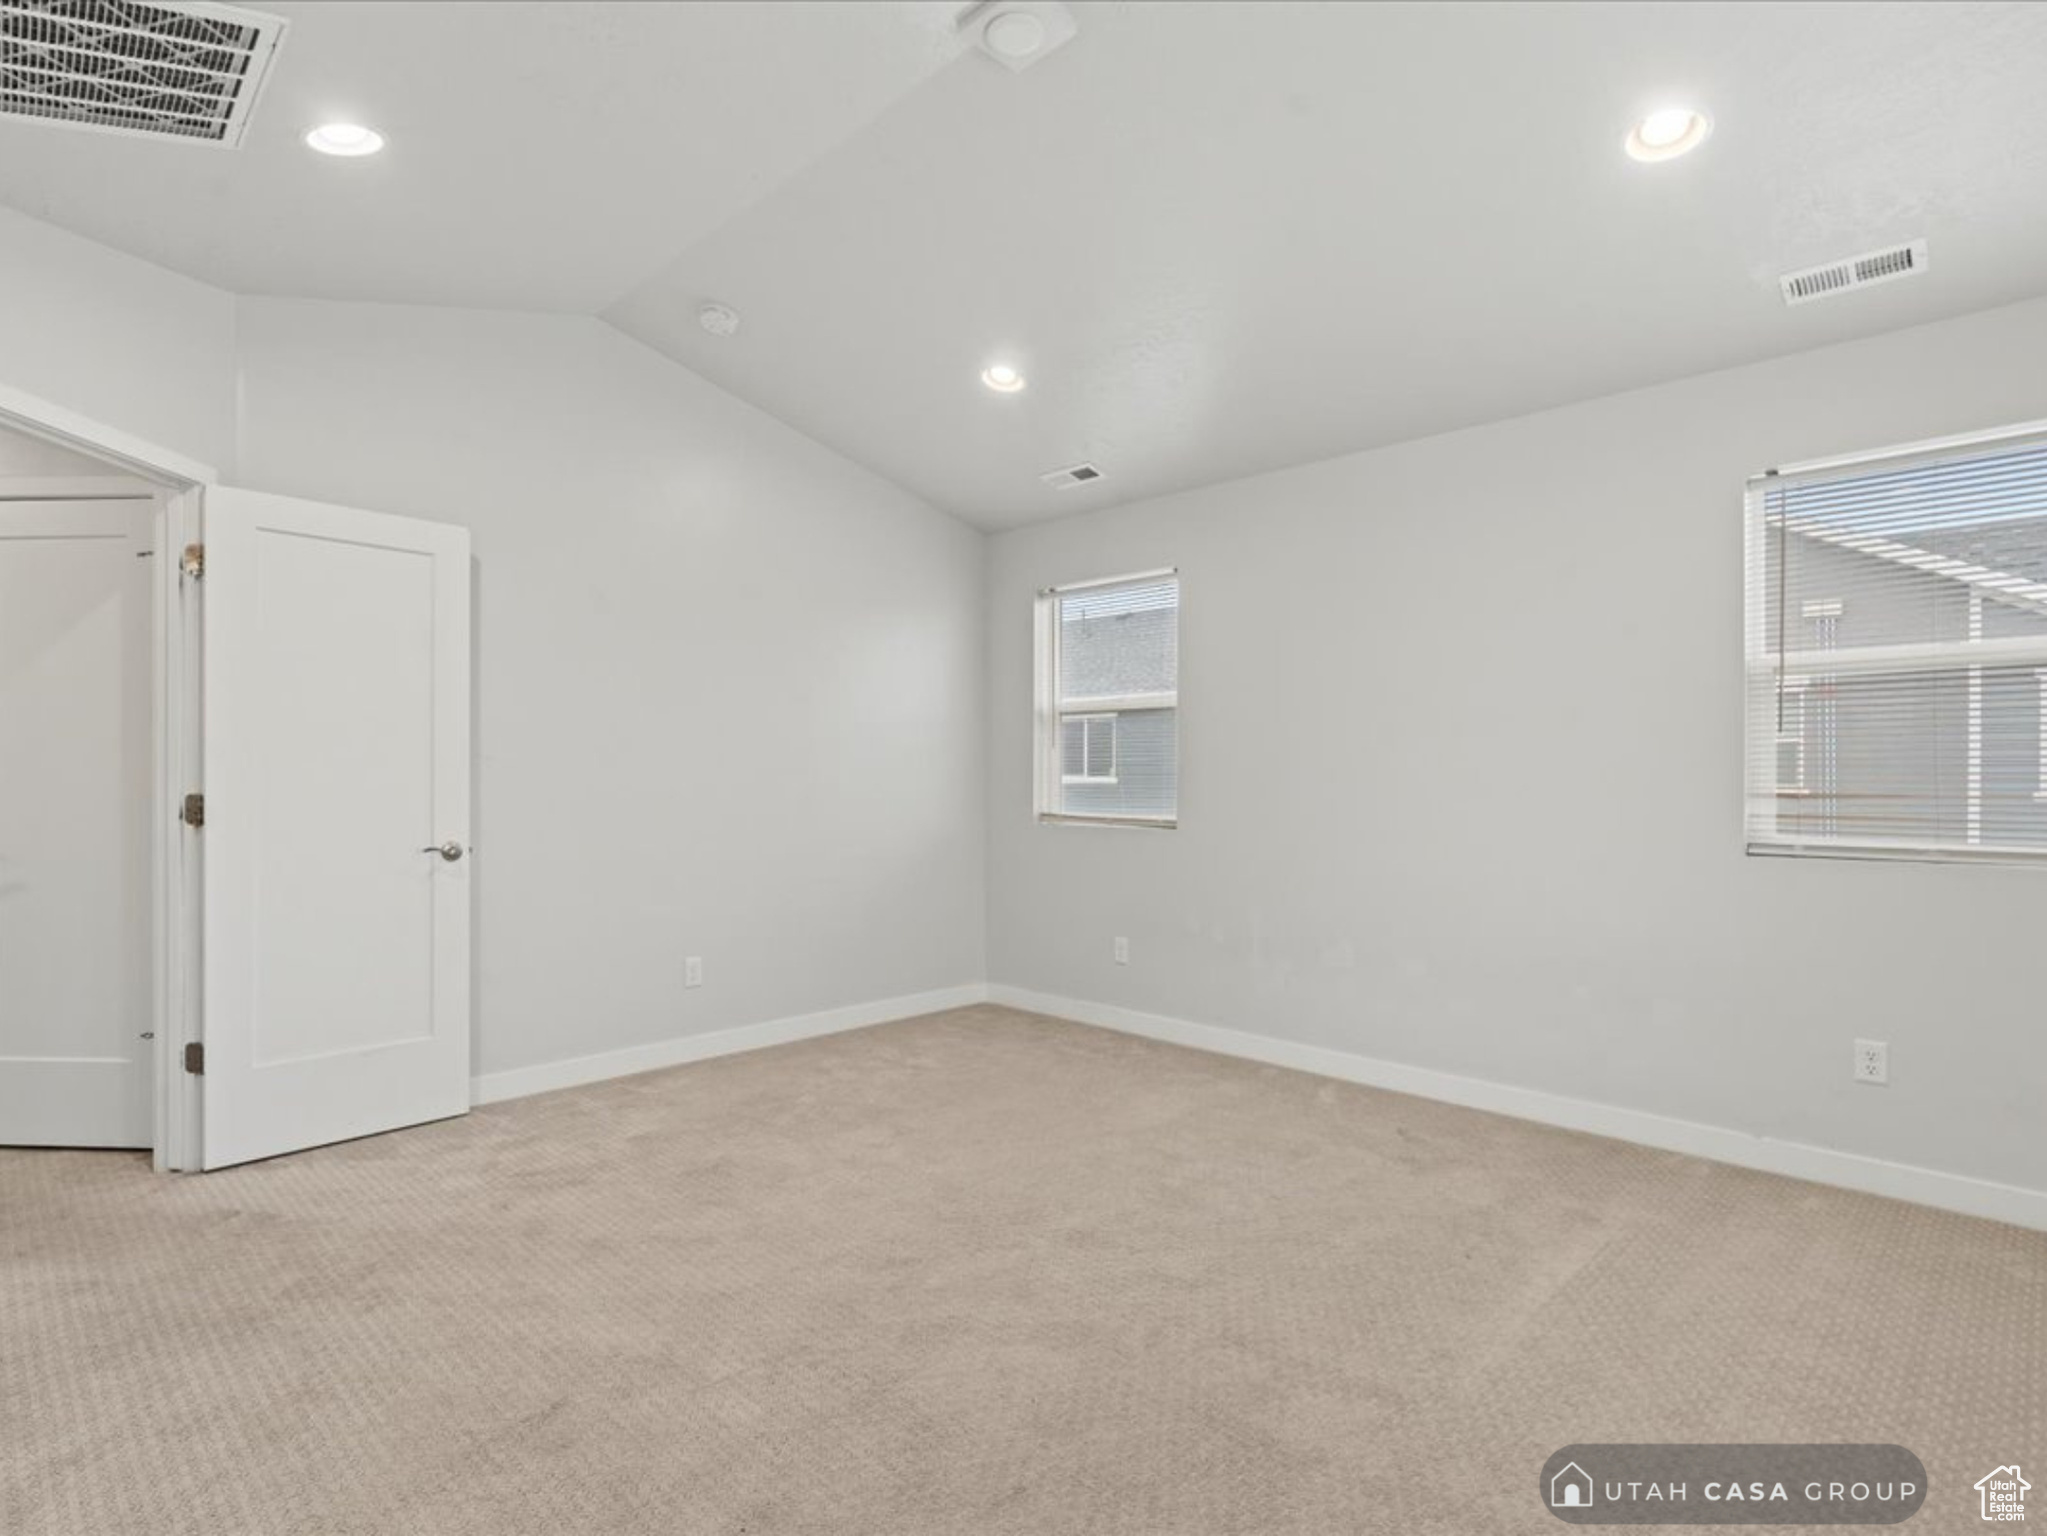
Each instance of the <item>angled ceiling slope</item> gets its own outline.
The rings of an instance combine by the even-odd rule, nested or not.
[[[607,311],[610,321],[875,469],[987,527],[1002,527],[1375,446],[2003,303],[2047,289],[2047,5],[1080,5],[1078,38],[1020,76],[976,55],[959,60]],[[1777,277],[1796,268],[1924,236],[1933,250],[1928,275],[1788,310]],[[1625,157],[1621,139],[1644,112],[1675,101],[1705,106],[1717,127],[1692,156],[1649,166]],[[738,306],[748,323],[728,344],[694,326],[692,298],[708,292]],[[988,393],[978,371],[997,355],[1020,363],[1030,387],[1009,398]],[[1040,476],[1083,459],[1103,468],[1101,484],[1053,489]]]

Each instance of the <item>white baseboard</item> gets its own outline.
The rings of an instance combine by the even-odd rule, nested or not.
[[[485,1104],[836,1033],[987,1001],[987,985],[972,983],[695,1035],[676,1037],[617,1050],[472,1077],[472,1103]]]
[[[986,988],[988,1001],[1106,1029],[1672,1151],[1715,1161],[2047,1231],[2047,1192],[2000,1183],[1526,1088],[1109,1005],[1055,996],[997,983]]]
[[[971,983],[473,1077],[472,1102],[491,1103],[820,1036],[987,1001],[1110,1030],[1759,1170],[2047,1231],[2047,1192],[1476,1078],[1122,1007],[1035,992],[1006,984]]]

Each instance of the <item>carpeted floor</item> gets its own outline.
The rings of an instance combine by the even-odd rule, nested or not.
[[[1925,1460],[1933,1493],[1909,1530],[1981,1530],[1970,1485],[2000,1463],[2047,1464],[2047,1237],[984,1006],[484,1109],[467,1118],[199,1178],[159,1178],[129,1154],[0,1151],[0,1531],[10,1536],[674,1536],[1313,1533],[1534,1533],[1560,1529],[1536,1502],[1537,1473],[1551,1450],[1574,1441],[1897,1441]]]

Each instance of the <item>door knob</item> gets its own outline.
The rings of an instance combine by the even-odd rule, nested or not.
[[[451,840],[437,846],[429,846],[422,849],[423,852],[438,854],[444,861],[452,863],[460,860],[464,855],[466,849],[458,842]]]

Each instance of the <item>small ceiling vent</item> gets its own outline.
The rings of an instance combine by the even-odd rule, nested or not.
[[[0,0],[0,114],[63,126],[230,147],[239,145],[286,28],[284,19],[202,0]]]
[[[1085,462],[1045,473],[1041,477],[1044,483],[1056,489],[1092,482],[1103,478],[1103,472],[1093,464]]]
[[[1778,281],[1786,305],[1796,305],[1832,297],[1879,283],[1920,274],[1927,269],[1927,243],[1924,239],[1784,275]]]

